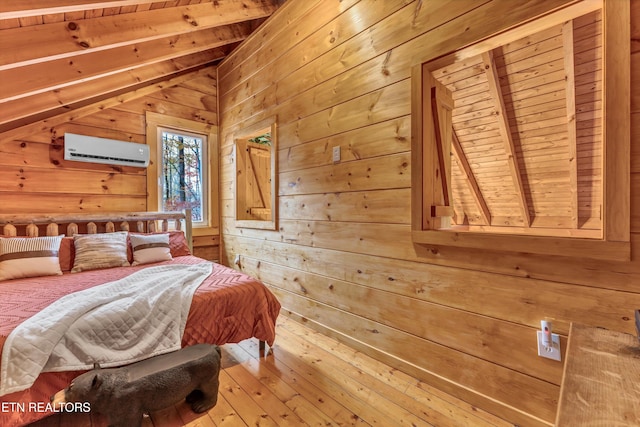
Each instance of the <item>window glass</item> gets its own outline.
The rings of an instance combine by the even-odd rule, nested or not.
[[[207,163],[206,144],[206,136],[165,129],[160,129],[160,136],[162,144],[160,176],[162,193],[160,199],[162,211],[174,211],[186,209],[191,209],[193,223],[202,223],[207,219],[206,183],[204,179],[207,175],[206,167]]]

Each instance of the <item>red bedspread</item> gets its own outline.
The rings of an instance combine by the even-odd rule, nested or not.
[[[253,337],[263,340],[272,345],[275,338],[275,323],[281,306],[269,290],[260,282],[244,274],[215,263],[213,272],[198,289],[194,295],[182,342],[183,346],[201,343],[222,344],[241,341]],[[64,295],[122,278],[138,270],[158,263],[145,266],[112,268],[79,273],[8,281],[0,283],[0,349],[8,335],[17,325]],[[69,384],[80,372],[64,372],[60,373],[43,373],[30,389],[0,397],[0,425],[6,427],[23,425],[48,415],[41,410],[51,395]],[[191,256],[176,257],[164,264],[197,264],[205,260]]]

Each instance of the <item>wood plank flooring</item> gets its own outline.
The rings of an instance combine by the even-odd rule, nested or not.
[[[385,427],[406,426],[434,426],[505,427],[511,424],[440,391],[308,328],[296,321],[281,315],[278,321],[276,342],[271,352],[260,354],[257,340],[253,339],[223,346],[223,368],[220,375],[220,393],[217,405],[205,414],[194,414],[186,404],[180,404],[144,418],[143,427],[174,427],[315,426],[381,426]],[[30,427],[51,427],[104,426],[107,422],[97,414],[59,414],[34,423]]]

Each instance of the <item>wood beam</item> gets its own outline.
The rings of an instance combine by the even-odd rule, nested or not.
[[[32,95],[73,85],[178,57],[244,40],[251,32],[249,23],[239,23],[223,27],[199,31],[177,37],[169,37],[129,46],[124,46],[101,52],[94,52],[77,56],[71,61],[67,59],[60,59],[13,69],[0,71],[0,81],[13,83],[3,87],[4,102],[23,98]]]
[[[452,151],[461,170],[466,178],[473,197],[479,209],[482,219],[486,225],[491,225],[491,214],[479,186],[477,181],[466,156],[462,148],[459,140],[454,130],[452,136]]]
[[[429,72],[426,74],[429,85],[425,89],[424,94],[425,110],[430,110],[430,116],[429,120],[432,124],[429,134],[428,150],[434,153],[436,157],[433,161],[432,166],[426,170],[433,185],[432,189],[426,188],[427,199],[430,199],[429,208],[430,222],[432,227],[437,229],[450,227],[452,218],[454,214],[452,192],[450,183],[451,177],[451,137],[453,129],[452,124],[452,111],[454,107],[454,102],[451,92]],[[434,214],[434,207],[439,214]],[[448,209],[438,209],[443,207]]]
[[[426,171],[424,165],[426,160],[424,157],[426,153],[424,146],[424,142],[426,131],[423,125],[427,113],[423,99],[423,89],[427,82],[425,76],[429,73],[423,73],[422,65],[413,65],[411,72],[411,109],[412,113],[411,128],[411,201],[412,206],[411,213],[411,220],[412,230],[419,231],[427,228],[425,210],[425,206],[426,199],[423,193],[426,186],[424,182]]]
[[[531,226],[531,218],[522,179],[522,172],[520,169],[514,144],[506,114],[506,109],[498,75],[494,60],[493,51],[489,51],[482,54],[482,58],[488,82],[490,94],[495,104],[496,108],[497,118],[496,122],[505,146],[505,150],[509,166],[510,172],[521,211],[524,224],[527,228]]]
[[[540,31],[540,23],[535,19],[528,22],[518,24],[513,30],[504,32],[488,38],[463,49],[455,51],[455,61],[461,61],[474,57],[490,50],[498,48],[506,44],[519,40],[536,32]],[[603,0],[582,0],[582,1],[569,5],[560,9],[555,12],[545,16],[545,28],[550,28],[556,25],[560,25],[569,20],[602,8]],[[430,62],[432,69],[436,69],[443,68],[451,62],[447,55],[443,57]]]
[[[575,89],[574,45],[573,28],[573,19],[564,23],[562,29],[565,78],[565,92],[568,140],[569,160],[569,172],[571,200],[570,200],[572,228],[577,229],[579,225],[578,190],[578,178],[577,135]]]
[[[604,4],[604,60],[603,69],[605,93],[604,116],[604,136],[605,150],[603,162],[604,191],[603,196],[604,207],[603,218],[605,237],[606,241],[630,242],[630,218],[631,212],[630,185],[631,97],[631,58],[629,54],[631,47],[630,2],[626,1],[607,0]]]
[[[435,142],[437,150],[439,170],[441,175],[442,191],[445,206],[450,206],[452,197],[450,183],[449,185],[450,176],[447,159],[450,154],[448,149],[447,138],[450,134],[449,128],[451,127],[451,121],[442,117],[440,112],[444,107],[450,112],[453,108],[453,104],[446,104],[445,98],[440,95],[441,89],[437,85],[430,88],[432,113],[433,117],[433,126],[435,134]]]
[[[78,12],[87,10],[139,5],[157,2],[157,0],[113,0],[109,1],[101,0],[57,0],[55,5],[52,5],[53,1],[49,0],[3,0],[0,4],[0,19],[10,19],[53,14]]]
[[[206,2],[199,4],[93,18],[0,30],[0,70],[49,61],[102,50],[137,44],[193,32],[268,17],[275,11],[275,6],[267,0],[232,0],[223,2]]]
[[[70,108],[73,104],[107,95],[107,97],[116,95],[119,91],[133,89],[142,85],[147,85],[156,79],[163,78],[176,73],[182,73],[221,60],[228,53],[226,48],[216,48],[174,59],[167,60],[131,70],[121,72],[56,90],[43,92],[9,102],[0,103],[0,132],[23,125],[37,117],[43,120],[42,114],[49,116],[55,115],[55,111]]]
[[[0,145],[4,142],[22,139],[32,134],[51,131],[53,127],[69,122],[77,121],[79,119],[104,110],[118,106],[125,103],[182,83],[195,78],[202,74],[206,75],[209,71],[207,68],[190,73],[158,83],[154,83],[144,87],[119,95],[67,112],[62,113],[55,116],[8,130],[0,134]]]

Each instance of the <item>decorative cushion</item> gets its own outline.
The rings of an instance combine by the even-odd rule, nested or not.
[[[83,271],[120,266],[128,266],[130,265],[127,259],[127,233],[126,231],[101,234],[92,234],[74,235],[75,257],[72,273]]]
[[[63,273],[69,273],[73,267],[73,264],[75,256],[75,252],[74,241],[73,237],[63,237],[60,247],[59,253],[59,257],[60,267]]]
[[[184,256],[191,255],[185,234],[181,231],[170,231],[169,234],[169,241],[170,249],[172,257]]]
[[[145,264],[168,260],[172,259],[169,242],[169,234],[163,233],[165,234],[157,234],[139,235],[131,234],[130,237],[131,244],[133,251],[133,261],[132,265],[136,265]]]
[[[27,237],[20,237],[0,238],[0,280],[6,280],[19,278],[54,275],[62,275],[58,256],[61,242],[64,235],[59,236]]]
[[[169,238],[169,243],[170,253],[173,258],[183,256],[191,255],[187,241],[185,235],[183,231],[178,231],[174,230],[168,232]],[[131,236],[138,235],[168,234],[167,232],[159,233],[145,233],[129,232],[129,241]],[[134,261],[131,245],[129,245],[128,250],[128,259],[130,263]]]

